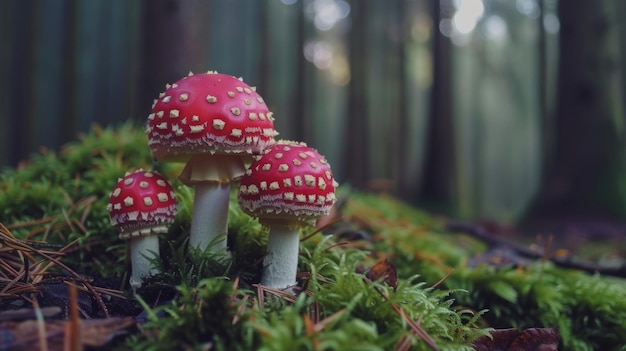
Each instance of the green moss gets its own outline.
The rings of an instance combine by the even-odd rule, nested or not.
[[[546,262],[537,262],[524,267],[495,268],[487,265],[468,267],[469,259],[485,251],[485,245],[469,236],[446,232],[443,220],[406,205],[391,197],[352,192],[343,208],[344,221],[326,230],[338,236],[309,235],[315,228],[305,228],[299,265],[299,285],[306,289],[294,300],[258,290],[268,230],[241,211],[232,195],[229,216],[229,231],[233,252],[232,259],[186,249],[194,190],[180,184],[176,178],[182,166],[178,164],[157,166],[172,182],[180,204],[176,222],[161,240],[162,261],[155,262],[164,272],[149,280],[139,294],[143,298],[149,319],[138,332],[126,339],[120,349],[170,350],[175,349],[202,349],[209,346],[216,350],[315,350],[389,350],[405,343],[417,350],[431,349],[419,334],[431,339],[443,350],[470,350],[472,340],[489,332],[489,327],[558,327],[566,350],[618,350],[618,345],[626,345],[626,303],[622,296],[626,285],[623,280],[561,269]],[[118,232],[110,225],[106,208],[109,192],[124,173],[137,168],[152,168],[152,160],[142,128],[127,124],[114,128],[96,128],[56,153],[50,151],[33,155],[23,166],[0,173],[0,220],[19,240],[34,240],[58,250],[72,241],[61,260],[85,277],[104,277],[116,280],[129,296],[126,273],[129,269],[126,243],[117,239]],[[370,282],[362,272],[382,258],[387,258],[398,272],[397,290],[379,281]],[[344,245],[346,231],[364,231],[366,236]],[[68,274],[57,267],[50,267],[48,274]],[[171,291],[166,301],[159,300],[166,288]]]
[[[440,222],[392,198],[367,194],[353,194],[346,210],[349,220],[359,223],[364,228],[372,232],[376,239],[372,246],[373,250],[393,259],[400,276],[408,276],[418,273],[425,282],[435,285],[446,273],[453,272],[441,283],[444,288],[462,292],[451,295],[456,305],[476,310],[489,310],[482,316],[488,325],[498,328],[558,327],[564,349],[572,350],[620,350],[621,345],[626,345],[626,302],[622,296],[626,288],[625,280],[558,268],[549,262],[538,261],[527,266],[497,268],[486,265],[468,267],[469,259],[485,251],[484,245],[468,236],[446,233]]]

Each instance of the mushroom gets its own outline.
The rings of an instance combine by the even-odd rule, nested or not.
[[[204,251],[212,243],[210,252],[221,252],[226,250],[230,182],[235,181],[244,174],[246,164],[252,160],[251,155],[258,154],[268,145],[274,142],[276,132],[273,125],[273,116],[260,95],[240,78],[214,72],[191,74],[168,86],[155,102],[149,115],[146,131],[153,156],[160,162],[177,161],[187,162],[179,178],[185,185],[195,187],[194,201],[189,244]]]
[[[176,199],[171,184],[161,175],[153,171],[139,170],[128,174],[121,178],[111,192],[107,208],[109,212],[111,224],[120,231],[119,238],[130,240],[130,246],[132,270],[130,281],[131,287],[135,290],[141,287],[143,278],[158,273],[158,270],[151,266],[151,260],[159,257],[159,243],[157,234],[167,232],[169,224],[174,221],[177,211]]]
[[[261,283],[272,288],[285,289],[296,284],[296,276],[299,250],[300,228],[311,223],[316,219],[329,213],[336,200],[335,193],[336,184],[329,165],[323,156],[303,143],[288,141],[278,141],[263,152],[250,166],[241,180],[238,196],[239,205],[245,213],[258,218],[260,223],[270,228],[267,246],[267,255],[264,260],[264,270]]]

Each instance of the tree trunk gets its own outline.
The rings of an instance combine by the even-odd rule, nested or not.
[[[612,9],[615,2],[608,0],[590,2],[586,0],[559,1],[558,11],[561,24],[559,69],[557,100],[557,114],[555,120],[553,162],[547,165],[547,177],[535,214],[552,215],[593,215],[624,207],[625,194],[619,192],[619,184],[626,184],[619,178],[625,167],[623,125],[624,119],[621,86],[620,59],[617,20]]]

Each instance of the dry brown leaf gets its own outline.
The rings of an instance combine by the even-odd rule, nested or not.
[[[112,317],[114,318],[101,319],[81,320],[80,323],[82,345],[92,347],[103,347],[116,336],[124,333],[126,329],[134,325],[136,321],[131,317]],[[36,320],[29,320],[21,322],[6,322],[0,323],[0,348],[3,350],[40,350],[37,322]],[[64,344],[66,325],[68,321],[55,320],[45,322],[45,333],[49,351],[64,350]]]
[[[397,288],[397,271],[394,265],[386,258],[379,259],[367,272],[366,276],[369,280],[374,281],[381,280],[386,284],[394,289],[394,292]]]

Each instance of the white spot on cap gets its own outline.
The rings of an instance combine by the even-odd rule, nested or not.
[[[156,181],[157,185],[164,187],[166,186],[166,182],[162,179],[159,179]]]
[[[306,195],[302,194],[297,194],[296,197],[296,201],[301,202],[306,202]]]
[[[264,164],[261,168],[263,169],[261,170],[268,171],[271,169],[271,164],[269,163]]]
[[[212,124],[214,129],[219,130],[223,130],[224,127],[226,123],[223,120],[219,119],[214,119]]]
[[[251,120],[255,120],[259,117],[258,116],[256,113],[252,112],[250,112],[248,116],[249,119]]]
[[[316,180],[314,176],[312,175],[306,174],[304,177],[306,185],[312,187],[316,185]]]
[[[276,159],[279,159],[283,157],[283,153],[276,153],[275,156]]]
[[[164,112],[165,111],[161,110],[157,112],[156,115],[159,118],[163,118],[164,116]]]
[[[284,195],[285,200],[287,200],[292,201],[294,198],[294,193],[292,192],[285,192]]]
[[[236,90],[241,93],[242,92],[244,91],[243,87],[236,87]]]
[[[291,180],[290,178],[287,178],[283,179],[283,186],[286,187],[290,187],[292,185]]]
[[[205,128],[205,126],[201,124],[202,125],[190,125],[190,133],[194,134],[203,132]]]
[[[163,130],[167,129],[167,122],[163,122],[159,124],[156,127],[159,129]]]
[[[227,95],[232,98],[236,96],[236,94],[234,92],[230,91],[229,92],[228,90]]]
[[[301,165],[302,162],[301,161],[297,159],[293,159],[293,161],[292,161],[294,165],[298,166]]]
[[[155,113],[150,113],[148,116],[148,120],[154,120],[155,116]]]
[[[278,168],[278,171],[281,172],[287,172],[289,170],[289,166],[286,164],[280,164]]]
[[[215,103],[217,102],[217,98],[216,97],[211,95],[207,95],[206,100],[209,103]]]
[[[149,197],[144,197],[143,200],[145,206],[151,206],[153,204],[153,200]]]
[[[148,188],[149,184],[147,181],[140,181],[139,186],[140,188],[144,189]]]
[[[192,121],[194,122],[198,122],[199,120],[199,116],[197,115],[193,115],[192,117]]]
[[[252,195],[257,195],[259,192],[259,190],[257,186],[253,184],[252,184],[248,186],[248,193]]]
[[[248,94],[251,94],[252,90],[251,92],[251,89],[246,87],[245,89],[244,87],[244,92]]]
[[[162,101],[163,103],[167,103],[170,102],[171,98],[171,96],[167,96],[163,97]]]
[[[241,110],[239,108],[235,107],[232,107],[234,108],[230,108],[232,109],[230,110],[233,115],[238,116],[241,114]]]
[[[180,95],[179,98],[180,101],[187,101],[189,99],[189,95],[186,93],[184,93]]]
[[[272,190],[276,190],[280,189],[279,183],[275,181],[270,183],[269,188]]]
[[[157,196],[158,201],[164,203],[168,201],[168,195],[165,193],[158,193]]]
[[[172,110],[171,110],[169,115],[171,119],[172,118],[178,118],[179,116],[179,110],[174,109]]]
[[[119,195],[121,191],[121,189],[119,188],[115,188],[113,192],[112,191],[112,196],[115,197],[119,196]]]
[[[319,189],[323,190],[325,189],[327,184],[326,184],[325,180],[321,177],[319,177],[318,180],[318,185]]]
[[[134,201],[132,197],[128,196],[129,197],[124,198],[124,205],[128,207],[132,206],[134,203]]]
[[[127,178],[124,180],[124,184],[127,185],[129,185],[133,183],[135,181],[131,178]]]
[[[240,137],[242,136],[242,132],[241,129],[237,129],[236,128],[232,129],[232,130],[230,135],[236,137]]]
[[[266,181],[262,181],[261,180],[260,185],[261,190],[267,190],[267,183]]]
[[[303,182],[302,181],[302,177],[300,175],[296,175],[294,178],[294,182],[295,186],[302,186]]]

